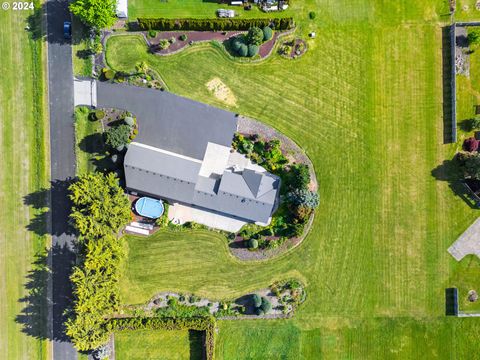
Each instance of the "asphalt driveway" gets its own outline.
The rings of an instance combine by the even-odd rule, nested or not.
[[[74,110],[72,60],[70,42],[63,40],[63,22],[70,19],[67,0],[48,0],[46,4],[47,8],[48,71],[50,126],[51,168],[52,189],[51,196],[52,220],[52,307],[53,360],[66,360],[77,359],[77,353],[64,332],[64,311],[70,303],[71,293],[69,274],[75,257],[71,247],[74,237],[70,232],[67,225],[70,204],[67,199],[67,189],[68,181],[75,176],[74,130],[73,115]]]

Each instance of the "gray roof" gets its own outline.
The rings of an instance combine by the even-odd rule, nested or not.
[[[201,164],[197,162],[192,161],[146,148],[132,143],[129,148],[125,157],[124,164],[126,184],[128,188],[159,197],[187,203],[191,203],[193,198],[193,193]]]
[[[237,128],[236,114],[163,91],[126,85],[97,82],[97,107],[124,109],[136,114],[139,126],[139,132],[135,141],[197,159],[203,159],[208,141],[214,143],[230,147]]]

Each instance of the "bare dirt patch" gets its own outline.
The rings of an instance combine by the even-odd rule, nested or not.
[[[217,77],[215,77],[206,84],[209,91],[213,93],[213,94],[217,99],[230,106],[237,106],[237,100],[235,96],[231,90],[227,85],[223,83],[221,79]]]

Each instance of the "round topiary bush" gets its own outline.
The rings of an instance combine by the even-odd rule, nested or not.
[[[242,57],[246,57],[248,54],[248,49],[247,45],[246,45],[242,43],[239,48],[238,53],[238,55]]]
[[[251,57],[252,57],[258,54],[259,50],[258,46],[256,45],[251,44],[249,45],[248,46],[248,56]]]
[[[272,305],[270,301],[265,297],[262,297],[261,301],[261,305],[260,307],[263,312],[263,313],[267,314],[271,311],[272,307]]]
[[[105,112],[102,110],[96,110],[94,114],[94,116],[96,120],[100,120],[104,118],[105,116]]]
[[[268,26],[267,26],[263,28],[263,40],[266,41],[270,40],[272,38],[273,34],[273,33],[272,29]]]
[[[118,152],[122,152],[125,148],[125,145],[120,145],[115,148]]]
[[[128,126],[133,127],[135,123],[134,119],[132,117],[128,116],[124,119],[125,124],[130,125]]]
[[[262,298],[257,294],[253,294],[252,297],[252,301],[255,308],[257,308],[261,306],[262,304]]]
[[[180,37],[181,42],[182,41],[186,41],[188,38],[186,34],[182,34]]]
[[[113,70],[109,69],[104,72],[104,76],[106,80],[110,80],[114,78],[115,76],[115,72]]]
[[[153,38],[155,38],[157,34],[158,33],[154,30],[149,30],[148,33],[148,37]]]
[[[235,38],[232,43],[232,47],[234,51],[238,52],[243,42],[238,38]]]
[[[248,242],[248,244],[249,248],[253,249],[257,249],[258,247],[258,240],[256,239],[251,238]]]
[[[469,138],[467,138],[464,142],[463,147],[465,151],[472,152],[477,151],[479,147],[479,140],[477,140],[473,137]]]

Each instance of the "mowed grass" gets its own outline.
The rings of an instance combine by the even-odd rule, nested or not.
[[[75,110],[75,121],[76,155],[77,175],[85,174],[96,170],[97,158],[99,159],[103,158],[104,147],[102,125],[100,121],[93,121],[89,119],[90,110],[86,107],[77,107]]]
[[[202,333],[197,331],[179,330],[166,331],[158,330],[141,330],[137,331],[121,331],[115,333],[115,357],[120,360],[126,359],[131,360],[201,360],[202,356],[203,340]]]
[[[301,145],[312,159],[320,186],[321,201],[311,233],[298,248],[276,259],[257,263],[243,263],[231,257],[223,237],[206,233],[161,233],[148,239],[129,236],[129,258],[122,293],[126,303],[141,303],[162,290],[191,291],[214,298],[230,298],[268,285],[276,279],[296,276],[307,284],[308,298],[292,320],[284,321],[221,322],[216,351],[221,359],[271,358],[270,341],[282,343],[284,332],[292,334],[293,356],[287,346],[279,349],[278,358],[322,358],[448,358],[465,356],[475,348],[476,322],[470,319],[449,319],[445,317],[444,289],[476,276],[464,263],[457,264],[446,250],[478,215],[452,192],[446,179],[449,174],[442,164],[445,159],[451,159],[458,145],[443,145],[441,25],[437,22],[445,9],[445,2],[390,1],[306,1],[303,9],[314,7],[321,15],[315,23],[308,20],[305,12],[298,12],[299,35],[304,37],[312,29],[317,29],[317,40],[309,40],[309,50],[301,59],[290,61],[276,56],[257,64],[239,64],[231,61],[218,49],[207,44],[193,47],[175,56],[160,57],[149,54],[143,41],[135,36],[111,37],[107,49],[108,64],[117,70],[132,71],[137,62],[144,61],[160,73],[172,92],[223,108],[204,85],[217,76],[234,92],[239,107],[230,110],[259,119],[277,128]],[[250,334],[258,329],[263,334],[255,345]]]
[[[43,359],[47,357],[47,347],[45,341],[23,333],[24,326],[16,321],[17,316],[21,316],[21,320],[30,322],[26,327],[32,327],[32,332],[39,334],[46,334],[46,299],[39,298],[37,305],[28,309],[30,316],[25,318],[23,310],[28,304],[19,300],[28,295],[25,285],[36,254],[43,254],[47,242],[47,238],[28,231],[27,227],[40,210],[35,210],[25,204],[25,196],[48,186],[48,124],[46,114],[46,93],[44,60],[45,48],[40,40],[32,40],[25,28],[28,18],[34,11],[2,11],[0,13],[0,71],[2,75],[0,87],[0,245],[0,353],[2,359]],[[38,222],[35,226],[39,233],[46,231],[44,222]],[[37,199],[39,204],[46,203],[47,199]],[[40,4],[35,2],[36,8]]]
[[[72,52],[73,72],[75,76],[80,76],[87,77],[92,75],[92,64],[91,57],[87,55],[89,46],[89,38],[88,29],[75,17],[73,17],[72,28]]]

